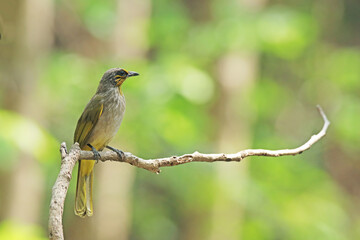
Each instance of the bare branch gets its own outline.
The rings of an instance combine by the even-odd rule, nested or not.
[[[49,238],[58,240],[60,239],[64,239],[63,232],[62,218],[64,206],[65,199],[72,175],[72,171],[76,162],[79,158],[80,154],[80,149],[77,143],[72,146],[69,153],[67,153],[66,145],[63,141],[60,148],[61,158],[62,158],[61,163],[60,172],[54,185],[52,189],[52,196],[50,204],[49,219],[49,226],[48,224],[49,232]]]
[[[300,154],[304,151],[308,150],[311,146],[325,136],[330,123],[320,106],[317,106],[319,112],[323,119],[324,123],[323,127],[319,133],[311,137],[308,141],[298,148],[292,149],[275,150],[253,149],[244,150],[237,153],[231,154],[219,153],[221,154],[205,154],[197,152],[180,156],[175,156],[163,158],[145,160],[130,153],[126,152],[124,158],[123,158],[112,151],[100,152],[100,161],[112,161],[125,162],[137,167],[142,168],[155,173],[160,173],[160,167],[174,166],[191,162],[208,162],[223,161],[227,162],[234,161],[239,162],[243,159],[250,156],[260,156],[277,157],[287,155],[295,155]],[[72,171],[77,160],[91,160],[95,158],[93,152],[80,150],[78,143],[73,144],[68,154],[66,147],[66,143],[62,143],[60,149],[62,159],[61,164],[60,172],[52,190],[52,196],[50,205],[49,228],[49,239],[64,239],[62,223],[62,218],[65,199],[71,178],[72,178]]]
[[[175,156],[163,158],[146,160],[136,156],[128,152],[125,153],[124,159],[123,159],[113,151],[100,152],[100,161],[112,161],[125,162],[137,167],[142,168],[155,173],[160,173],[160,167],[174,166],[191,162],[196,162],[235,161],[239,162],[243,159],[250,156],[260,156],[277,157],[287,155],[295,155],[300,154],[304,151],[308,150],[311,146],[325,136],[327,130],[330,123],[320,106],[317,106],[319,112],[324,122],[323,128],[321,130],[318,134],[312,136],[308,141],[298,148],[290,149],[276,150],[254,149],[245,150],[232,154],[226,154],[222,153],[218,154],[206,154],[195,152],[192,154],[187,154],[180,156]],[[85,160],[90,160],[95,158],[91,151],[81,151],[80,155],[80,159]]]

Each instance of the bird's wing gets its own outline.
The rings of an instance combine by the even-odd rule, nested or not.
[[[90,137],[93,130],[102,114],[103,110],[103,104],[101,100],[101,97],[98,96],[94,96],[90,101],[85,108],[83,113],[78,121],[74,136],[74,142],[78,142],[80,144],[80,148],[82,148],[86,145],[89,138]]]

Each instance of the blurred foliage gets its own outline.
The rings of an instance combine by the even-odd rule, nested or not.
[[[143,59],[118,60],[108,52],[104,55],[91,57],[55,40],[50,52],[41,64],[41,69],[32,98],[37,104],[38,118],[24,116],[0,102],[0,180],[4,180],[14,171],[20,151],[34,156],[44,170],[47,202],[50,197],[51,187],[58,172],[59,163],[58,146],[61,141],[71,144],[76,122],[84,107],[95,91],[100,78],[108,68],[120,66],[140,73],[140,77],[125,82],[124,87],[127,103],[125,118],[115,140],[123,149],[145,158],[153,158],[194,152],[215,152],[218,145],[217,137],[222,126],[218,112],[222,107],[218,101],[223,97],[217,63],[227,53],[250,52],[258,56],[257,79],[249,93],[252,99],[249,104],[255,116],[251,129],[250,148],[280,149],[298,146],[320,129],[322,122],[315,108],[316,104],[322,105],[331,122],[328,136],[300,156],[265,159],[260,157],[249,159],[245,196],[231,199],[244,211],[238,239],[360,239],[360,215],[358,205],[360,194],[360,164],[359,159],[360,131],[358,127],[360,120],[360,51],[358,29],[360,4],[355,1],[337,1],[337,8],[324,1],[269,1],[260,8],[246,8],[234,0],[224,2],[219,0],[201,1],[202,7],[196,9],[191,1],[152,0],[146,35],[149,48]],[[217,191],[216,164],[196,163],[187,165],[163,169],[163,173],[158,176],[136,169],[136,177],[132,192],[130,239],[208,239],[213,226],[212,209],[216,195],[229,193]],[[69,1],[57,0],[55,6],[55,14],[65,10],[73,13],[91,38],[104,43],[112,37],[118,4],[115,0],[99,1]],[[48,205],[43,203],[40,226],[25,226],[3,220],[0,224],[0,239],[42,239],[46,228]],[[72,205],[75,184],[73,180],[68,195],[65,223],[71,225],[73,220]],[[1,100],[6,96],[7,89],[0,88]],[[2,194],[0,203],[8,203],[7,198]],[[0,213],[0,220],[7,218],[3,209]]]
[[[77,14],[79,14],[87,27],[92,34],[99,38],[106,38],[110,37],[111,32],[115,24],[114,23],[116,19],[116,12],[113,10],[116,6],[116,2],[112,0],[99,1],[97,0],[78,0],[73,3],[74,7],[77,11]]]
[[[286,59],[289,59],[297,57],[303,53],[307,46],[315,40],[317,31],[316,23],[311,16],[303,12],[281,6],[269,7],[260,17],[258,25],[258,32],[261,44],[264,51]]]
[[[1,144],[1,150],[0,154],[6,158],[2,158],[4,162],[0,161],[0,166],[5,168],[16,164],[7,160],[11,159],[16,160],[14,156],[19,152],[23,152],[33,156],[43,164],[52,164],[59,157],[54,154],[58,148],[58,143],[52,135],[32,121],[12,112],[4,110],[0,110],[0,141],[5,144]],[[11,156],[6,157],[7,153]]]
[[[27,226],[10,221],[2,221],[4,222],[0,222],[0,239],[15,240],[25,240],[23,239],[32,240],[43,240],[48,239],[45,234],[44,230],[38,226]]]

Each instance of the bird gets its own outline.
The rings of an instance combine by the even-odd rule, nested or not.
[[[87,104],[77,123],[74,135],[74,143],[77,142],[82,150],[91,150],[94,154],[94,160],[79,160],[74,210],[75,214],[81,217],[89,216],[93,216],[93,205],[92,201],[93,185],[94,167],[95,163],[100,157],[99,151],[107,147],[123,157],[125,155],[121,150],[108,146],[109,143],[116,134],[121,124],[124,114],[126,105],[124,96],[122,90],[122,85],[127,78],[140,75],[136,72],[128,71],[122,68],[113,68],[106,71],[103,75],[100,81],[97,89],[94,95]]]

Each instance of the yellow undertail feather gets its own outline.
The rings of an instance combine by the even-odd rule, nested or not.
[[[82,160],[84,161],[79,161],[77,184],[74,210],[75,214],[81,217],[90,216],[92,216],[93,212],[92,196],[93,182],[93,169],[95,162],[96,161],[86,160]]]

